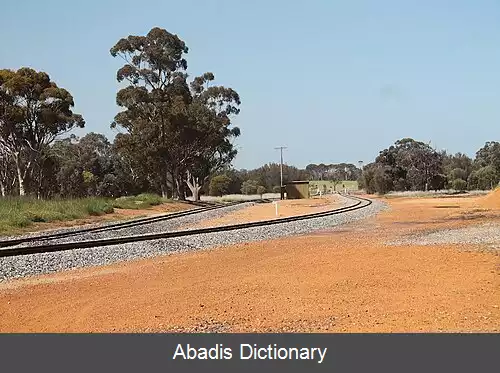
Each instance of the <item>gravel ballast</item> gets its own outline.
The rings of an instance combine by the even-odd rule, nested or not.
[[[453,229],[444,229],[428,233],[420,233],[414,234],[389,242],[388,245],[420,245],[425,246],[429,245],[452,244],[462,244],[485,245],[490,249],[499,250],[500,246],[500,225],[497,223],[489,223],[480,225]]]
[[[324,217],[277,224],[269,226],[248,228],[233,231],[219,232],[189,236],[175,239],[163,239],[92,248],[71,250],[60,252],[33,254],[21,256],[0,258],[0,281],[10,279],[83,267],[105,265],[117,262],[155,256],[209,248],[225,245],[251,241],[267,240],[287,236],[303,234],[316,230],[324,229],[352,222],[369,217],[386,208],[385,204],[380,201],[374,201],[370,206],[361,209]],[[168,231],[207,219],[217,218],[229,212],[249,206],[249,204],[224,207],[226,208],[205,212],[168,221],[150,224],[126,229],[126,235],[123,231],[119,236],[128,235],[147,234]],[[67,242],[100,238],[117,237],[116,231],[110,232],[89,233],[85,235],[46,241],[46,243]],[[352,205],[355,201],[345,198],[345,205]]]

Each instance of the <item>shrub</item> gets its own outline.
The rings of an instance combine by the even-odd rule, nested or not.
[[[135,199],[151,206],[160,205],[163,201],[162,197],[158,195],[149,193],[143,193],[138,195]]]
[[[231,184],[231,178],[226,175],[217,175],[219,176],[215,176],[210,180],[209,189],[209,195],[212,196],[221,196],[228,193],[230,184]]]
[[[467,188],[467,183],[465,180],[461,179],[454,179],[452,183],[452,187],[454,190],[461,191],[465,191]]]
[[[254,180],[248,180],[242,183],[241,192],[246,195],[255,194],[256,194],[258,185],[258,182]]]
[[[393,189],[393,185],[391,176],[389,175],[387,171],[389,171],[384,167],[380,167],[380,166],[376,168],[373,178],[374,186],[377,193],[381,194],[385,194],[392,190]]]
[[[497,185],[499,180],[499,176],[493,166],[489,165],[491,166],[486,166],[474,171],[469,175],[468,182],[470,189],[478,189],[485,190],[490,189],[496,185]]]
[[[28,217],[21,215],[14,215],[9,221],[10,225],[14,227],[21,228],[27,227],[31,225],[32,224],[32,220],[31,222]]]
[[[142,209],[161,204],[168,201],[159,196],[159,195],[147,193],[143,193],[136,196],[121,197],[116,199],[113,203],[113,207],[117,208],[126,209]]]
[[[113,206],[106,201],[92,198],[88,202],[86,208],[88,214],[92,216],[98,216],[113,212],[114,211]]]
[[[451,180],[459,179],[466,180],[468,176],[467,171],[461,168],[454,168],[450,173],[449,177],[450,177]]]
[[[120,195],[120,189],[118,185],[118,180],[116,176],[111,174],[108,174],[104,175],[103,180],[98,184],[96,192],[97,191],[98,196],[109,197],[115,197],[119,195]]]

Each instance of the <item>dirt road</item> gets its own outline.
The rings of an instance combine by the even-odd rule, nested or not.
[[[219,218],[207,220],[195,225],[189,226],[195,228],[210,227],[233,224],[277,219],[287,217],[316,213],[328,211],[342,206],[345,201],[338,195],[331,195],[326,197],[317,198],[277,201],[278,205],[278,216],[276,216],[276,208],[274,204],[269,203],[253,205],[230,213]],[[346,203],[352,203],[351,200]]]

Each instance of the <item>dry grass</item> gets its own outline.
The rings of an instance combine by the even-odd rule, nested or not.
[[[89,198],[58,200],[41,200],[29,198],[4,198],[0,199],[0,234],[14,234],[23,232],[36,223],[46,223],[58,221],[66,221],[84,218],[90,216],[98,216],[111,213],[113,212],[113,202],[107,199],[93,197]]]

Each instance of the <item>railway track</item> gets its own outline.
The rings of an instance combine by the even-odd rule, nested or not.
[[[370,205],[372,201],[366,198],[350,196],[344,196],[356,202],[351,205],[327,211],[277,219],[212,227],[187,230],[173,231],[159,233],[91,240],[74,242],[36,245],[37,246],[22,246],[0,249],[0,257],[4,257],[19,256],[40,253],[55,252],[105,246],[169,238],[176,238],[194,235],[236,230],[255,227],[269,226],[284,223],[322,217],[339,214],[364,208]],[[224,206],[208,206],[205,211],[223,207]],[[162,218],[168,217],[175,214],[170,214]],[[27,240],[33,242],[33,237]],[[194,210],[199,213],[201,209]],[[47,236],[43,236],[42,239],[45,240]],[[180,217],[178,215],[169,218]]]
[[[165,221],[196,214],[203,212],[214,210],[241,203],[239,202],[232,202],[223,204],[185,201],[185,203],[196,206],[198,206],[198,208],[161,215],[136,219],[128,221],[116,223],[112,223],[104,226],[91,227],[46,234],[0,241],[0,248],[4,247],[15,246],[26,242],[43,241],[80,235],[86,233],[93,233],[111,231],[144,225],[157,222]]]

